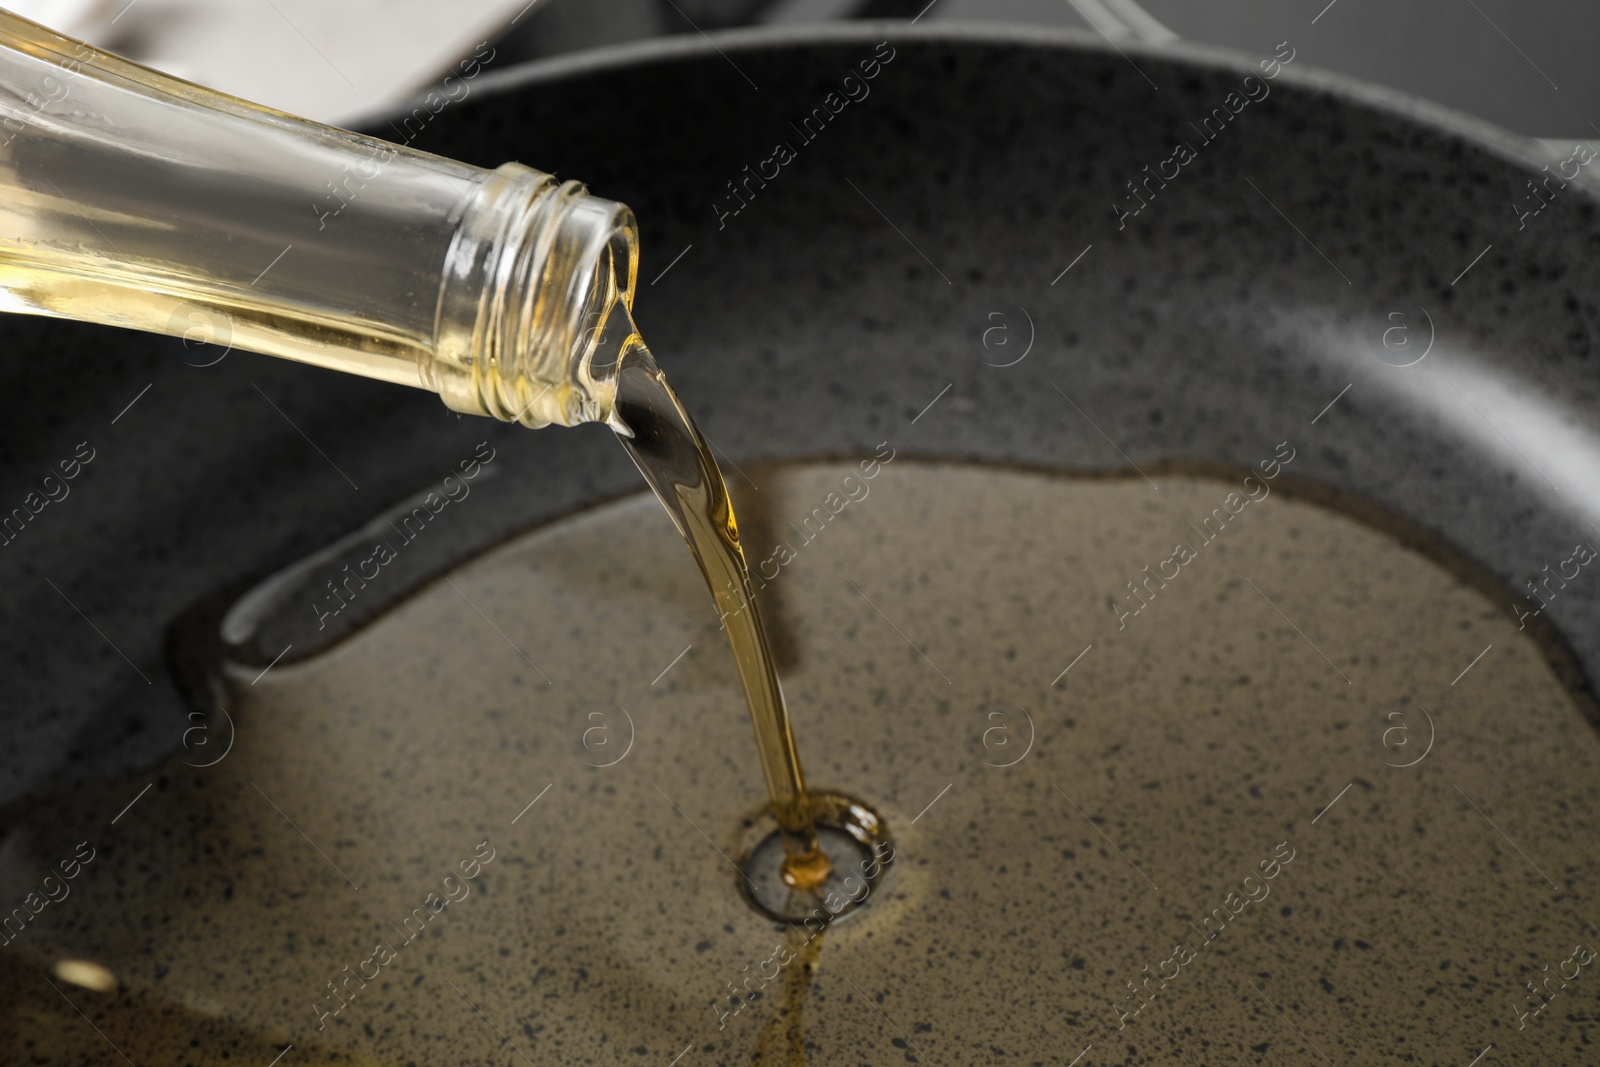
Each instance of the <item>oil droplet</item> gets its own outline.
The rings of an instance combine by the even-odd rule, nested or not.
[[[56,977],[66,982],[97,992],[114,992],[119,986],[118,978],[108,969],[90,961],[74,959],[61,959],[55,963],[52,969]]]

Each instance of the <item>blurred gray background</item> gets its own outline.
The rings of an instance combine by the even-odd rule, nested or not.
[[[1567,140],[1600,136],[1600,68],[1590,55],[1600,43],[1600,4],[1590,0],[1158,0],[373,0],[7,0],[6,6],[73,36],[200,83],[312,118],[347,124],[406,101],[488,40],[495,48],[494,66],[640,39],[757,24],[796,24],[846,18],[903,18],[938,24],[968,22],[1080,28],[1122,45],[1185,39],[1262,54],[1289,40],[1300,64],[1334,70],[1431,99],[1523,134]]]
[[[1173,0],[979,0],[821,0],[545,0],[514,28],[508,42],[524,56],[542,56],[628,39],[751,23],[793,23],[854,17],[922,17],[922,22],[984,22],[1095,29],[1114,41],[1141,40],[1160,43],[1163,28],[1179,38],[1265,54],[1286,39],[1297,49],[1297,61],[1401,89],[1532,136],[1569,139],[1595,137],[1600,119],[1600,66],[1593,55],[1600,46],[1600,5],[1590,0],[1333,0]]]

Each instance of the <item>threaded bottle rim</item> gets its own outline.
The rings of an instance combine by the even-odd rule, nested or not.
[[[536,427],[608,420],[614,397],[614,365],[594,363],[600,332],[617,301],[631,307],[637,264],[637,227],[631,211],[620,203],[589,195],[584,187],[512,162],[490,171],[466,202],[446,263],[440,295],[434,357],[423,378],[452,408]]]

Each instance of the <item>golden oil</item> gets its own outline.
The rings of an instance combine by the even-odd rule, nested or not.
[[[734,656],[748,707],[774,818],[784,842],[783,879],[795,891],[811,892],[828,880],[832,862],[818,846],[813,810],[768,637],[749,574],[731,498],[709,446],[638,335],[625,305],[615,304],[616,322],[607,328],[616,341],[600,343],[603,352],[615,345],[620,354],[612,425],[629,454],[687,542],[711,592]]]

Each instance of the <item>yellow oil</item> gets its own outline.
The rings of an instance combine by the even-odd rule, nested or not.
[[[817,974],[824,934],[807,939],[797,927],[789,927],[785,932],[785,945],[795,955],[784,975],[774,1011],[763,1025],[750,1057],[751,1067],[804,1067],[807,1062],[804,1008],[805,1000]]]
[[[1451,965],[1406,1033],[1468,1051],[1565,1064],[1580,1033],[1562,1004],[1517,1029],[1524,980],[1591,941],[1577,896],[1568,905],[1500,834],[1573,894],[1600,878],[1593,837],[1600,741],[1548,656],[1480,579],[1349,513],[1276,486],[1205,547],[1186,528],[1236,493],[1247,472],[1146,471],[1161,484],[900,458],[762,590],[765,625],[784,651],[784,688],[805,714],[812,793],[825,828],[824,783],[867,794],[895,826],[895,860],[858,914],[784,933],[738,895],[749,732],[735,713],[742,684],[727,656],[697,654],[720,635],[700,605],[705,579],[674,540],[657,501],[643,493],[562,518],[459,565],[329,651],[289,667],[226,667],[220,696],[239,728],[229,756],[205,768],[189,753],[115,781],[65,786],[9,809],[1,875],[14,908],[84,838],[102,852],[0,955],[0,1057],[7,1063],[116,1064],[197,1065],[296,1063],[658,1063],[958,1063],[1005,1048],[1020,1062],[1090,1063],[1205,1038],[1207,1063],[1253,1065],[1259,1044],[1318,1060],[1296,1028],[1337,1061],[1340,1047],[1396,1049],[1394,1005],[1414,998],[1418,958]],[[836,461],[748,468],[762,491],[738,499],[741,542],[753,559],[861,467]],[[323,1029],[329,979],[344,980],[484,837],[499,851],[465,899],[451,904]],[[1286,840],[1297,856],[1205,949],[1194,929]],[[1112,602],[1180,539],[1201,553],[1119,629]],[[601,769],[580,742],[591,708],[627,708],[638,731],[621,762]],[[61,961],[85,961],[117,978],[114,992],[63,984]],[[534,679],[485,618],[554,675],[552,687]],[[663,685],[649,682],[692,639],[697,646]],[[1177,940],[1199,956],[1169,979]],[[1543,899],[1550,914],[1532,931],[1527,909]],[[864,590],[922,654],[860,599]]]
[[[785,843],[784,882],[800,893],[814,890],[827,880],[832,864],[817,843],[813,811],[769,640],[755,594],[728,490],[708,444],[628,320],[619,365],[614,419],[619,438],[687,542],[708,585],[734,656],[748,707],[773,814]],[[627,309],[619,303],[615,314],[628,316]]]
[[[221,300],[214,286],[194,285],[182,274],[165,274],[107,262],[104,276],[97,276],[77,258],[70,268],[52,269],[47,252],[35,248],[25,257],[7,255],[6,242],[0,240],[0,311],[33,313],[182,336],[186,345],[216,345],[208,359],[217,359],[230,348],[257,352],[418,388],[426,388],[422,375],[431,351],[431,339],[396,329],[391,323],[348,315],[334,315],[309,305],[301,306],[249,289],[234,291]]]

